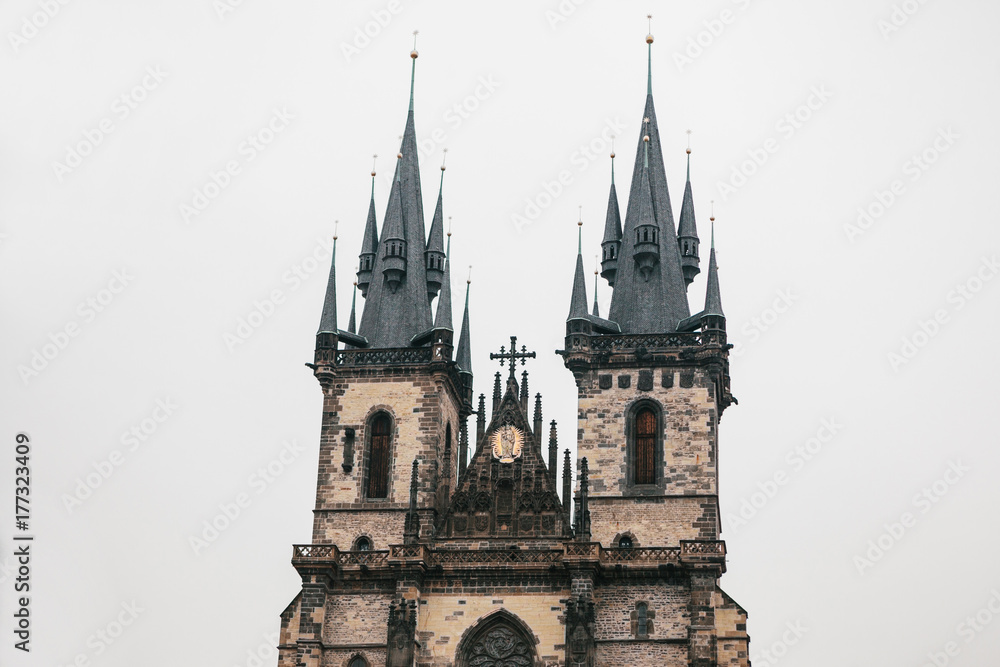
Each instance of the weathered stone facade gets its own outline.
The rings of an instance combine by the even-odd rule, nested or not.
[[[366,307],[357,333],[353,306],[347,332],[337,327],[335,264],[331,272],[312,368],[324,394],[312,543],[293,546],[292,561],[303,588],[282,613],[278,667],[592,667],[614,665],[682,667],[749,667],[746,612],[718,586],[727,561],[719,514],[719,421],[730,403],[729,353],[712,239],[704,310],[690,316],[686,289],[701,270],[690,180],[686,186],[678,227],[674,227],[653,104],[651,75],[625,224],[622,228],[613,178],[602,251],[602,274],[615,289],[608,320],[588,311],[581,240],[563,350],[558,351],[577,382],[576,483],[567,448],[560,475],[557,425],[544,426],[540,393],[531,402],[526,371],[517,377],[516,364],[536,355],[515,343],[491,356],[510,366],[505,385],[497,373],[489,416],[484,395],[473,405],[468,298],[457,348],[453,348],[449,252],[445,250],[441,194],[425,240],[412,98],[380,238],[372,196],[356,278]],[[474,436],[466,422],[476,414]]]

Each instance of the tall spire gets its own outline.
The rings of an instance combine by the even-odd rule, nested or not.
[[[637,148],[624,225],[612,300],[608,317],[619,325],[623,333],[662,333],[675,331],[678,323],[690,315],[666,177],[651,88],[648,81],[642,128]],[[650,51],[648,80],[651,76],[651,50],[652,34],[646,36]],[[657,230],[655,242],[652,233],[654,226]]]
[[[608,281],[609,285],[614,286],[618,268],[618,260],[621,246],[622,230],[620,212],[614,178],[614,162],[615,154],[613,144],[614,139],[612,136],[611,169],[611,182],[602,247],[601,275]]]
[[[462,325],[457,348],[456,361],[461,372],[471,374],[473,373],[471,358],[470,333],[469,304],[469,297],[471,286],[471,266],[468,280],[465,298],[465,305]]]
[[[596,317],[600,316],[599,310],[598,295],[598,280],[599,272],[595,267],[594,276],[595,274],[594,291],[594,296],[593,309],[592,314]],[[596,257],[595,259],[595,265],[596,263]]]
[[[438,293],[441,288],[444,277],[443,273],[445,257],[443,222],[443,180],[446,167],[442,161],[439,192],[425,252],[425,259],[427,274],[427,290],[428,300],[432,300]]]
[[[354,334],[356,333],[356,299],[358,282],[354,281],[354,288],[352,291],[352,303],[348,326],[348,332]]]
[[[375,167],[375,161],[378,157],[376,153],[373,157],[373,167],[371,173],[371,197],[363,239],[361,252],[359,256],[359,265],[357,273],[357,284],[361,290],[363,298],[367,296],[367,292],[371,279],[373,269],[378,250],[378,238],[374,194],[376,172]]]
[[[578,254],[576,264],[570,308],[568,319],[586,318],[588,314],[587,309],[587,300],[584,269],[582,255],[582,209],[581,211],[581,218],[578,224]]]
[[[711,245],[708,274],[707,279],[706,298],[704,311],[704,315],[724,316],[721,300],[721,294],[719,282],[714,239],[714,214],[711,218]]]
[[[335,221],[335,229],[333,237],[333,243],[330,274],[329,275],[327,288],[319,328],[317,333],[330,333],[334,334],[338,333],[337,317],[336,286],[336,261],[337,221]]]
[[[415,29],[413,33],[414,37],[414,45],[410,55],[412,61],[411,70],[411,82],[409,102],[409,112],[413,113],[414,104],[413,102],[414,98],[415,66],[416,60],[419,54],[416,48],[416,39],[419,32]]]
[[[686,286],[690,285],[700,270],[699,248],[690,173],[690,159],[691,154],[690,141],[690,130],[688,130],[687,167],[687,175],[678,227],[678,245],[681,257],[682,269]]]
[[[452,320],[451,286],[450,271],[450,256],[446,256],[444,265],[443,280],[438,301],[434,327],[436,329],[453,329]]]
[[[411,103],[397,158],[397,174],[391,190],[382,234],[373,266],[365,307],[359,325],[358,334],[366,338],[372,348],[408,347],[413,337],[432,328],[433,322],[431,306],[427,297],[428,287],[425,252],[426,231],[423,218],[423,209],[413,108]],[[411,101],[413,96],[415,62],[411,66]],[[410,54],[414,62],[417,55],[415,48]]]

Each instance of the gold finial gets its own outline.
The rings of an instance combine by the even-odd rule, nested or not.
[[[649,142],[650,140],[650,138],[648,134],[643,136],[643,141],[645,142]]]
[[[452,234],[452,216],[448,216],[448,228],[447,235],[449,238]]]
[[[373,165],[371,173],[371,176],[374,177],[376,176],[376,168],[375,170],[378,155],[377,154],[373,154]]]
[[[469,265],[469,268],[467,280],[467,285],[472,283],[471,282],[472,265]]]
[[[338,229],[339,221],[335,219],[335,228],[333,237],[332,237],[334,241],[336,241],[338,237]]]
[[[688,144],[687,142],[686,154],[690,155],[691,153],[691,133],[692,133],[690,129],[688,129],[687,131],[686,129],[687,139]]]
[[[443,151],[442,165],[440,166],[441,171],[445,171],[446,167],[445,165],[446,157],[448,150],[447,148],[444,148]]]
[[[416,59],[419,55],[416,49],[416,41],[419,31],[414,29],[413,33],[414,39],[414,44],[413,49],[410,54],[411,58]]]
[[[646,37],[646,44],[652,44],[654,40],[653,36],[651,32],[651,23],[652,15],[648,13],[647,17],[648,21],[648,33]]]
[[[614,135],[611,135],[611,152],[610,156],[613,160],[615,157],[614,143],[615,137]]]
[[[579,215],[578,226],[582,227],[583,223],[582,218],[582,205],[579,205]]]
[[[715,218],[714,213],[714,200],[710,201],[711,212],[710,217],[710,221],[714,222]]]
[[[643,140],[644,142],[648,142],[651,140],[648,134],[649,133],[644,133]],[[643,120],[644,125],[648,126],[650,119],[649,117],[645,117]],[[647,131],[648,132],[648,128]]]

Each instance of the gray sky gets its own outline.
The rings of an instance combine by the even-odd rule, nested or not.
[[[645,13],[654,12],[654,94],[675,212],[683,192],[685,131],[692,130],[692,174],[699,230],[708,239],[709,200],[715,200],[721,285],[733,343],[732,388],[741,403],[727,411],[721,427],[722,507],[730,558],[722,587],[749,610],[754,665],[898,665],[991,665],[1000,648],[1000,576],[996,568],[997,438],[987,419],[996,409],[1000,231],[984,205],[997,179],[997,5],[985,2],[850,1],[824,4],[752,0],[672,3],[663,9],[636,2],[509,2],[493,6],[446,2],[281,3],[262,0],[67,3],[15,0],[2,9],[3,148],[0,161],[0,293],[5,322],[0,381],[6,445],[0,491],[12,495],[15,433],[32,437],[33,664],[69,665],[81,655],[96,665],[253,664],[246,652],[272,645],[282,609],[299,590],[290,547],[310,537],[322,395],[309,371],[335,219],[339,219],[339,313],[344,326],[369,195],[371,155],[379,153],[376,199],[380,223],[407,103],[412,30],[419,29],[415,109],[428,223],[433,208],[443,148],[449,148],[444,213],[452,218],[455,301],[471,263],[475,391],[489,393],[494,366],[487,357],[512,334],[538,353],[530,380],[567,444],[574,430],[575,388],[559,357],[575,259],[577,207],[583,205],[586,270],[599,250],[609,182],[608,135],[619,134],[617,180],[627,184],[640,128],[646,77]],[[1,572],[2,664],[29,664],[11,645],[12,578]],[[209,542],[203,526],[236,504],[240,515]],[[0,566],[12,566],[9,507],[2,519]],[[704,297],[704,273],[690,289],[693,311]],[[606,314],[611,291],[603,281],[598,294]]]

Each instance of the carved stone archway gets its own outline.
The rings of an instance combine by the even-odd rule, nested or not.
[[[499,609],[481,618],[466,630],[457,646],[455,667],[535,667],[537,660],[536,641],[533,634],[525,623],[505,609]]]

